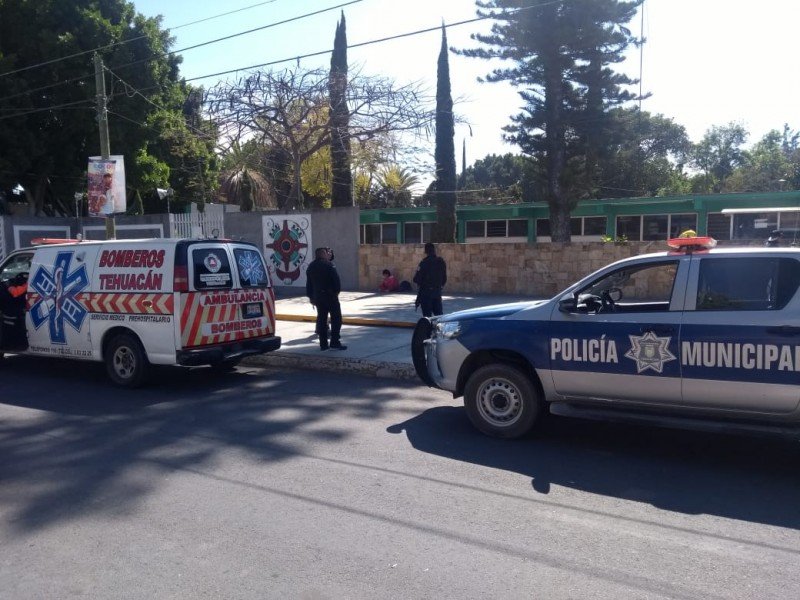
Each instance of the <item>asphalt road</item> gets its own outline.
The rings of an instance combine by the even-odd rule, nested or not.
[[[155,385],[139,392],[119,391],[106,382],[101,366],[10,357],[0,365],[0,598],[493,598],[790,598],[800,596],[800,448],[790,443],[552,418],[536,437],[511,442],[489,439],[472,430],[459,404],[447,394],[404,382],[332,374],[243,368],[222,377],[206,369],[160,371]]]

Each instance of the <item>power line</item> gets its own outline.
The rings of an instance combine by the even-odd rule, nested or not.
[[[128,67],[162,57],[233,38],[245,34],[297,20],[363,1],[364,0],[352,0],[343,4],[298,16],[293,18],[227,36],[171,52],[155,55],[149,58],[113,67],[117,69]],[[359,43],[348,45],[348,49],[356,48],[436,31],[440,31],[442,27],[448,28],[496,18],[496,14],[491,14],[448,24],[444,24]],[[325,54],[329,54],[333,50],[325,50],[255,65],[184,79],[187,82],[258,68]],[[71,104],[65,104],[52,107],[48,107],[1,117],[0,120],[64,107]],[[550,2],[523,7],[514,10],[515,13],[561,2],[563,0],[554,0]],[[153,88],[143,88],[142,92]],[[83,79],[91,76],[86,76],[78,79]]]
[[[0,116],[0,120],[4,120],[36,113],[73,107],[85,103],[90,103],[91,101],[87,99],[83,99],[78,101],[36,109],[29,110],[11,115]],[[95,109],[94,105],[87,106],[78,108],[86,108]]]
[[[0,78],[13,74],[22,72],[73,58],[123,45],[147,38],[147,35],[142,35],[130,39],[112,43],[92,49],[38,63],[7,72],[0,73]],[[268,0],[256,4],[201,19],[180,25],[166,30],[170,32],[179,29],[232,14],[275,2],[277,0]]]
[[[0,98],[0,101],[4,101],[38,92],[57,87],[78,81],[92,78],[94,74],[90,74],[76,77],[33,89]]]
[[[155,54],[148,58],[114,66],[115,70],[133,66],[159,58],[169,56],[226,40],[250,33],[284,24],[319,14],[363,1],[364,0],[351,0],[351,1],[321,10],[301,15],[285,20],[197,44],[165,53]],[[324,50],[260,64],[184,79],[184,81],[193,81],[233,73],[239,71],[253,69],[326,54],[332,50]],[[348,45],[349,49],[440,30],[442,25],[360,43]],[[2,101],[63,85],[94,76],[90,74],[85,76],[79,77],[4,97],[0,99]],[[445,28],[454,27],[497,17],[493,14],[471,19],[444,25]],[[518,8],[514,12],[519,12],[561,2],[563,0],[555,0],[546,3]],[[0,74],[0,77],[17,71]],[[25,68],[33,68],[40,65],[33,65]],[[110,45],[99,49],[103,49],[114,46]],[[85,54],[92,51],[83,52],[78,55]],[[221,16],[231,13],[223,13]]]
[[[273,3],[277,0],[266,0],[266,1],[237,9],[209,17],[204,18],[167,29],[171,32],[179,29],[211,20],[247,10],[269,4]]]
[[[350,0],[350,1],[334,6],[294,17],[236,33],[197,44],[167,53],[165,55],[173,54],[190,50],[249,34],[255,32],[300,20],[347,6],[365,1],[363,0]],[[121,65],[125,67],[130,65]]]
[[[365,0],[350,0],[350,1],[324,9],[301,15],[255,28],[239,32],[219,38],[214,39],[166,53],[156,54],[148,58],[135,61],[121,65],[115,65],[115,69],[125,68],[160,58],[187,51],[235,38],[240,36],[274,27],[310,17],[364,1]],[[199,78],[191,78],[184,81],[191,81]],[[287,60],[295,60],[293,58]]]
[[[224,75],[240,71],[244,71],[278,64],[331,53],[332,49],[329,49],[268,62],[229,70],[185,79],[186,82],[191,81]],[[350,45],[347,46],[347,50],[402,38],[441,30],[442,24],[437,26],[404,33]],[[450,24],[445,24],[444,28],[454,27],[480,21],[491,17],[479,17]]]
[[[114,69],[121,69],[177,54],[242,36],[251,33],[286,24],[314,16],[361,2],[365,0],[352,0],[324,9],[299,15],[291,18],[236,33],[172,51],[154,54],[147,58],[134,61],[120,65],[115,65]],[[74,57],[111,48],[115,46],[142,38],[147,36],[139,36],[139,37],[83,52],[9,72],[0,74],[0,77]],[[89,74],[22,92],[1,98],[0,101],[7,100],[81,80],[91,78],[94,74]]]

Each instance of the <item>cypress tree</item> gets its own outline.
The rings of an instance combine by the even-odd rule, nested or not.
[[[331,62],[331,67],[329,81],[330,119],[330,145],[332,180],[332,196],[331,203],[332,207],[354,206],[352,171],[350,166],[351,150],[349,134],[349,122],[350,116],[347,104],[348,71],[347,54],[346,25],[344,13],[342,12],[340,21],[337,25]]]
[[[454,120],[449,69],[448,50],[445,25],[442,24],[442,40],[437,69],[437,88],[435,126],[436,130],[435,151],[436,178],[435,180],[437,221],[433,233],[434,241],[445,243],[455,242],[456,224],[456,167],[454,143]]]
[[[137,189],[134,195],[133,202],[128,210],[126,214],[131,215],[144,215],[145,213],[142,199],[139,190]]]

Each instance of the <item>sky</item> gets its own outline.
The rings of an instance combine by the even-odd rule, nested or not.
[[[784,122],[794,129],[800,129],[800,51],[795,37],[800,5],[794,0],[645,0],[642,11],[629,25],[635,35],[642,33],[646,41],[642,51],[632,49],[618,69],[638,79],[641,70],[643,91],[652,95],[642,103],[643,110],[669,117],[686,128],[690,138],[697,143],[711,126],[735,122],[743,124],[750,133],[749,143],[755,142],[771,129],[782,129]],[[430,32],[347,50],[351,71],[359,67],[365,75],[385,75],[399,83],[424,82],[435,95],[437,60],[441,42],[440,23],[450,25],[476,17],[474,0],[349,0],[313,0],[228,0],[224,3],[199,2],[195,0],[133,0],[137,11],[147,16],[163,15],[162,27],[171,30],[176,39],[174,50],[315,12],[321,13],[182,53],[181,75],[187,79],[332,49],[336,23],[344,10],[349,45],[431,28]],[[517,93],[509,84],[477,82],[497,65],[451,53],[449,59],[452,92],[459,118],[466,123],[455,126],[456,161],[461,170],[461,146],[466,140],[467,165],[488,155],[518,151],[502,141],[502,128],[522,105]],[[469,34],[489,32],[490,21],[449,26],[447,32],[449,46],[459,48],[478,47]],[[330,67],[330,53],[300,60],[302,67]],[[247,71],[191,81],[209,87],[221,78],[237,78]],[[239,9],[232,14],[190,25],[185,24]],[[292,60],[268,68],[279,69],[298,64]],[[428,138],[432,159],[434,139]]]

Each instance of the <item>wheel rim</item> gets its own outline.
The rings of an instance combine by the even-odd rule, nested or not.
[[[477,407],[480,414],[483,419],[495,426],[504,427],[512,425],[521,418],[523,407],[522,396],[519,389],[509,380],[504,378],[492,378],[483,383],[478,390],[477,399]]]
[[[112,363],[115,374],[121,379],[130,379],[134,374],[136,367],[136,358],[130,347],[123,346],[116,349],[114,353]]]

